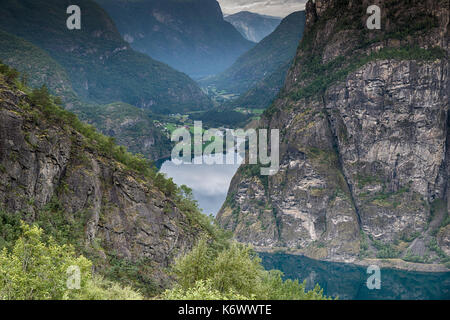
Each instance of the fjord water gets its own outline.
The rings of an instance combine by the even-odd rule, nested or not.
[[[320,285],[326,295],[347,300],[367,300],[390,299],[394,300],[401,299],[405,300],[416,299],[430,300],[435,299],[450,299],[450,272],[442,273],[427,273],[388,269],[381,269],[381,290],[369,290],[366,285],[368,275],[365,267],[344,263],[337,263],[315,260],[302,256],[277,253],[259,253],[263,265],[267,270],[274,269],[282,270],[286,278],[293,279],[306,280],[308,289],[312,289],[316,283]],[[194,197],[198,202],[199,206],[205,213],[216,215],[226,198],[229,185],[242,160],[235,152],[235,165],[222,165],[218,164],[207,165],[204,160],[202,164],[188,164],[176,165],[172,160],[166,160],[162,163],[160,171],[173,178],[174,182],[180,185],[185,184],[193,190]],[[213,156],[204,156],[203,160],[207,158]]]
[[[312,289],[316,283],[320,285],[326,295],[345,300],[428,300],[442,299],[450,300],[450,272],[440,273],[433,273],[415,272],[381,268],[381,288],[372,290],[367,289],[366,281],[370,275],[365,272],[368,268],[346,263],[337,263],[315,260],[302,256],[277,253],[258,253],[266,270],[275,269],[281,270],[284,274],[285,278],[292,279],[306,280],[308,289]]]
[[[223,163],[225,163],[225,155],[203,155],[203,164],[196,164],[195,157],[191,164],[185,164],[177,165],[171,160],[167,160],[161,164],[160,172],[165,173],[167,177],[171,177],[177,185],[185,185],[193,190],[194,199],[198,201],[198,204],[205,214],[211,214],[215,216],[226,199],[227,192],[232,178],[241,164],[242,160],[238,153],[234,152],[234,164],[217,164],[209,165],[205,163],[207,159],[212,159],[215,157],[224,157]]]

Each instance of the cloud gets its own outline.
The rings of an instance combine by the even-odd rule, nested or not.
[[[216,214],[225,200],[230,183],[232,178],[236,172],[243,158],[236,158],[237,163],[230,165],[204,165],[185,164],[177,166],[173,162],[169,161],[164,162],[160,171],[168,176],[173,178],[174,182],[179,185],[185,184],[192,189],[194,197],[199,203],[200,208],[207,214]]]
[[[222,10],[225,14],[230,14],[235,13],[241,11],[249,11],[258,13],[263,14],[275,16],[284,17],[295,11],[304,10],[305,6],[306,0],[217,0],[221,6]]]

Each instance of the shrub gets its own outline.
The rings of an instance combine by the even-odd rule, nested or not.
[[[141,295],[127,287],[123,288],[117,284],[97,276],[92,276],[91,272],[92,262],[82,256],[77,256],[73,247],[69,245],[58,245],[51,236],[46,242],[43,238],[43,230],[36,226],[28,225],[22,222],[21,227],[22,233],[10,250],[4,247],[0,254],[0,300],[34,300],[91,299],[142,299]],[[80,271],[80,289],[69,289],[67,285],[68,276],[67,271],[70,266],[77,266]]]
[[[185,289],[180,286],[178,286],[171,290],[167,290],[162,294],[161,298],[165,300],[251,300],[251,298],[243,296],[230,290],[228,293],[222,293],[216,289],[213,288],[212,280],[198,280],[192,287]]]
[[[373,239],[373,245],[375,246],[378,251],[376,255],[377,258],[382,259],[387,259],[396,258],[399,256],[399,252],[389,243],[384,243],[378,240]]]
[[[250,247],[234,242],[227,247],[213,247],[214,242],[210,243],[202,239],[191,252],[177,260],[173,270],[177,283],[173,289],[165,291],[161,298],[170,299],[204,297],[208,292],[219,299],[227,299],[231,297],[237,299],[286,299],[305,300],[328,299],[323,294],[322,290],[317,286],[311,291],[305,291],[305,283],[289,280],[283,281],[281,271],[267,271],[262,267],[260,259]]]

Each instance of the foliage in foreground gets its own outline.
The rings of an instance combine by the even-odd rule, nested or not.
[[[22,223],[22,234],[10,251],[5,246],[0,253],[0,300],[109,300],[113,299],[128,300],[135,300],[142,299],[141,294],[128,288],[123,288],[118,284],[91,274],[92,263],[82,255],[77,257],[72,246],[68,245],[59,245],[50,237],[47,241],[43,241],[42,236],[43,230],[36,226],[32,226]],[[78,267],[80,272],[80,289],[69,289],[68,282],[71,273],[67,271],[72,266]]]
[[[203,299],[270,300],[325,300],[330,298],[323,295],[323,291],[318,285],[311,291],[306,290],[306,283],[301,283],[297,280],[283,280],[281,271],[265,271],[260,260],[251,247],[232,242],[227,248],[218,248],[202,239],[191,252],[177,260],[173,270],[177,280],[176,286],[170,290],[166,290],[162,295],[162,299],[175,299],[180,300]]]
[[[216,289],[214,289],[212,280],[199,280],[190,288],[184,289],[180,286],[177,286],[171,290],[166,290],[163,295],[164,300],[250,300],[250,298],[241,295],[231,290],[227,293],[223,293]]]

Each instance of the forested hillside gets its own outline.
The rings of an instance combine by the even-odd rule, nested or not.
[[[210,102],[194,81],[184,74],[176,71],[168,66],[130,48],[129,44],[123,40],[114,23],[103,9],[91,0],[82,0],[77,3],[81,7],[83,23],[81,30],[69,30],[66,25],[68,2],[56,0],[44,1],[26,0],[22,1],[4,0],[0,9],[0,29],[24,39],[44,50],[58,63],[64,68],[74,90],[80,98],[102,104],[121,101],[157,112],[169,112],[204,109],[210,107]]]
[[[131,152],[140,153],[151,160],[155,160],[166,157],[170,154],[172,145],[167,135],[154,125],[152,113],[146,109],[141,109],[125,103],[116,102],[111,105],[105,105],[84,101],[74,92],[66,70],[43,50],[25,40],[4,32],[0,30],[0,57],[5,63],[21,72],[21,82],[35,88],[47,87],[50,92],[59,96],[65,108],[75,113],[84,121],[93,125],[102,132],[117,139],[120,144],[128,147]]]
[[[196,78],[221,72],[231,65],[239,56],[251,48],[254,44],[243,37],[229,22],[225,21],[219,4],[216,0],[96,0],[112,17],[120,32],[133,48],[169,65]]]
[[[258,43],[276,29],[280,23],[282,19],[277,17],[267,16],[258,14],[251,12],[246,11],[242,11],[237,13],[225,16],[225,20],[229,22],[247,39],[254,42]]]

